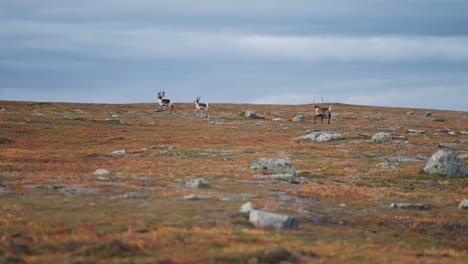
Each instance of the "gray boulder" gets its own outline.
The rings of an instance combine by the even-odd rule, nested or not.
[[[299,115],[295,116],[292,120],[294,122],[304,122],[305,120],[305,119],[304,115]]]
[[[295,218],[289,215],[273,213],[259,210],[251,209],[250,211],[249,220],[254,226],[258,228],[271,227],[279,229],[296,229],[298,226],[298,220]]]
[[[428,161],[425,167],[424,166],[424,171],[428,174],[433,174],[444,175],[450,177],[463,177],[468,176],[468,168],[465,167],[464,164],[456,154],[448,150],[438,150]]]
[[[239,212],[242,213],[250,213],[250,211],[255,209],[252,204],[251,202],[246,202],[248,203],[245,203],[240,207]]]
[[[210,186],[210,185],[205,179],[201,178],[196,178],[198,179],[192,179],[187,182],[186,183],[186,187],[189,188],[193,189],[202,188],[206,188]]]
[[[115,157],[124,156],[126,155],[126,151],[122,149],[123,150],[117,150],[110,153],[111,156]]]
[[[464,199],[460,204],[458,207],[458,209],[468,209],[468,199]]]
[[[294,141],[298,141],[315,142],[325,142],[333,140],[343,139],[343,135],[331,132],[315,131],[312,132],[304,136],[300,136],[294,139]]]
[[[250,164],[250,168],[253,173],[267,175],[271,175],[272,178],[282,179],[286,179],[288,181],[292,181],[297,174],[297,170],[289,158],[261,158],[254,161]]]
[[[377,143],[381,143],[388,142],[390,139],[390,134],[385,132],[379,132],[381,133],[376,133],[372,138],[373,141]]]
[[[258,119],[262,119],[266,118],[262,115],[258,114],[255,110],[250,109],[248,110],[242,111],[239,115],[244,117]]]

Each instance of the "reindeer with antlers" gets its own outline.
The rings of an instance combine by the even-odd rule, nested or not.
[[[159,109],[165,111],[167,107],[170,107],[170,114],[171,114],[174,107],[172,101],[169,99],[164,99],[165,93],[165,91],[159,92],[158,91],[159,107],[160,105]]]
[[[208,109],[209,107],[207,102],[203,103],[200,103],[200,101],[201,97],[197,97],[196,101],[194,101],[196,109],[194,111],[193,115],[197,114],[196,113],[196,111],[200,111],[200,116],[202,119],[203,115],[203,111],[207,112],[206,113],[206,116],[209,117],[208,114]]]
[[[314,124],[316,124],[316,119],[317,117],[321,117],[321,124],[323,124],[323,121],[324,117],[328,117],[328,124],[330,124],[331,114],[331,106],[327,108],[321,107],[321,105],[315,103],[315,98],[314,96],[313,103],[315,106],[315,111],[316,111],[314,119]],[[322,105],[324,100],[322,96]]]

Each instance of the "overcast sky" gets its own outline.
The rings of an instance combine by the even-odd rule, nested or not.
[[[6,0],[0,2],[0,100],[52,101],[106,103],[126,103],[155,102],[157,91],[165,91],[167,97],[176,102],[193,102],[197,96],[211,103],[311,104],[313,97],[324,97],[326,102],[468,111],[468,0],[328,0],[324,1],[302,0],[167,0],[79,0]]]

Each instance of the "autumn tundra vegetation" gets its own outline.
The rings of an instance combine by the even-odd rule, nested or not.
[[[466,176],[427,173],[425,168],[436,152],[443,150],[459,162],[460,172],[467,166],[468,140],[468,113],[460,111],[377,107],[329,103],[326,107],[334,107],[331,124],[313,124],[316,113],[313,105],[278,105],[210,104],[209,120],[193,116],[193,103],[178,103],[171,115],[159,111],[158,104],[97,104],[0,101],[0,263],[468,263],[468,204],[468,184]],[[170,108],[161,92],[161,102]]]

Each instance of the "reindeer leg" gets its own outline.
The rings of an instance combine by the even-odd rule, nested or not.
[[[316,124],[316,117],[318,116],[314,116],[314,124]]]
[[[328,124],[330,124],[331,114],[329,114],[328,117]]]

